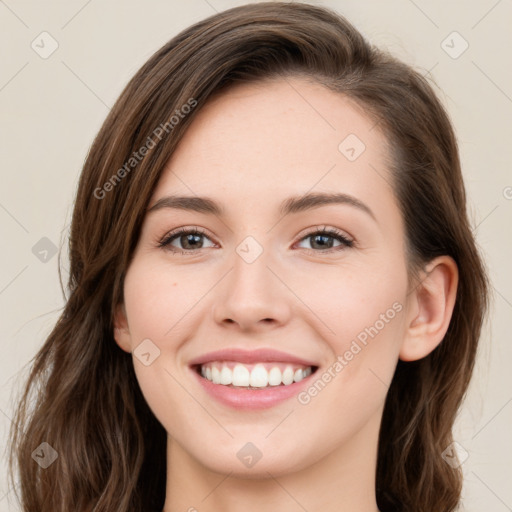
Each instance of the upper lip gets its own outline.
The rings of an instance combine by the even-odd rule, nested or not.
[[[235,348],[230,348],[221,350],[210,352],[197,357],[191,360],[189,364],[192,366],[214,361],[233,361],[248,364],[263,362],[288,362],[294,364],[306,366],[317,366],[314,362],[283,352],[272,349],[263,348],[254,350],[246,350]]]

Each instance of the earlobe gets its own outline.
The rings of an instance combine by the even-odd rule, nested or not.
[[[114,338],[119,347],[123,350],[129,353],[131,352],[131,337],[130,332],[128,326],[127,317],[125,309],[124,304],[118,304],[115,311],[114,320]]]
[[[399,355],[400,359],[404,361],[411,361],[421,359],[433,351],[442,341],[448,329],[452,315],[456,299],[458,280],[458,269],[454,260],[448,256],[441,256],[429,262],[422,274],[420,281],[415,290],[410,295],[410,300],[414,307],[409,309],[413,312],[408,321],[407,331]]]

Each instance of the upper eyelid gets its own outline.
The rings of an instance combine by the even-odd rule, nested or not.
[[[318,232],[327,232],[328,234],[333,236],[338,235],[342,235],[351,240],[355,239],[346,231],[339,228],[332,227],[328,225],[322,224],[324,225],[317,225],[307,229],[307,230],[300,235],[297,235],[301,238],[306,237],[304,236],[309,236]]]

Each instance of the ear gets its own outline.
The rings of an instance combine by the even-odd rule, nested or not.
[[[419,285],[410,293],[408,305],[407,331],[399,355],[400,359],[404,361],[411,361],[421,359],[433,351],[442,341],[448,329],[454,308],[458,283],[458,269],[454,260],[448,256],[440,256],[431,261],[421,273]]]
[[[115,311],[114,318],[114,339],[121,349],[131,354],[132,349],[131,344],[131,335],[128,326],[126,311],[124,305],[125,304],[118,304]]]

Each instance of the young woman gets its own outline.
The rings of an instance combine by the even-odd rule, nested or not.
[[[487,279],[466,215],[466,200],[456,142],[447,114],[423,76],[369,44],[349,22],[328,9],[302,4],[273,2],[246,5],[217,14],[183,31],[150,58],[126,87],[97,135],[82,171],[71,225],[69,299],[57,324],[37,356],[12,429],[12,466],[19,474],[22,511],[219,511],[289,510],[370,512],[383,511],[448,512],[458,508],[462,473],[442,455],[451,448],[453,423],[470,379],[487,302]]]

